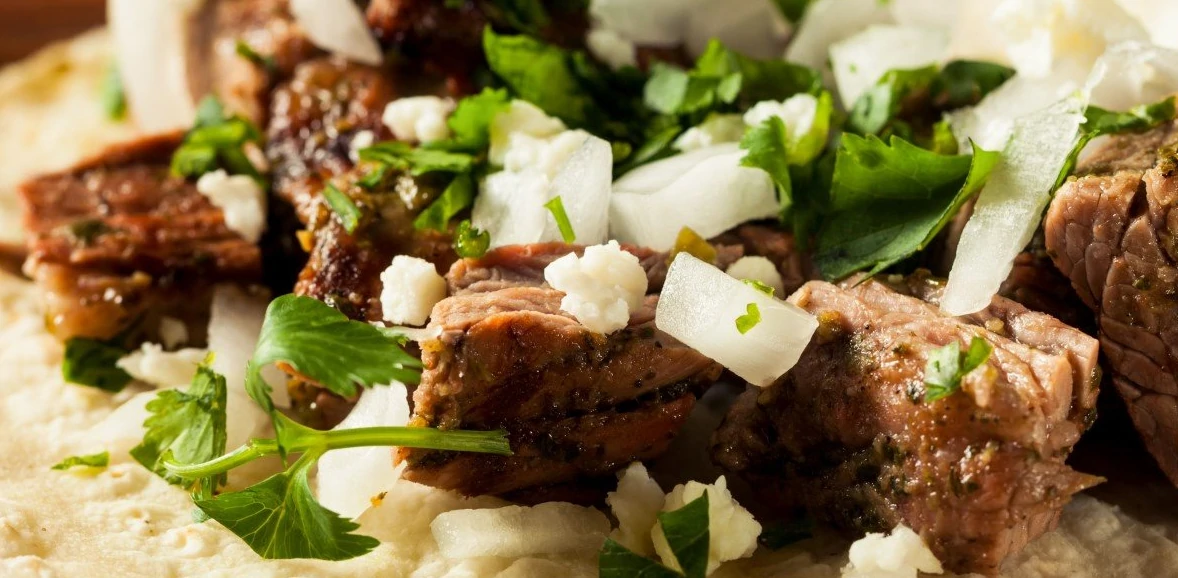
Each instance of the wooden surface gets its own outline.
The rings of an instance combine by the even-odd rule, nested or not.
[[[64,39],[103,23],[105,7],[104,0],[0,0],[0,64],[17,60],[56,40]]]

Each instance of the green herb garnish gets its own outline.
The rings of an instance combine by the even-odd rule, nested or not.
[[[746,309],[746,313],[740,316],[735,319],[735,326],[740,334],[745,334],[756,326],[761,322],[761,314],[757,303],[748,303]]]
[[[257,143],[261,141],[261,134],[253,124],[239,117],[227,117],[221,104],[215,97],[210,96],[203,99],[198,107],[195,126],[187,134],[173,156],[171,166],[173,173],[188,178],[197,178],[206,173],[222,168],[231,174],[248,175],[261,182],[263,177],[246,155],[243,147],[250,142]]]
[[[81,456],[70,456],[50,468],[53,470],[65,471],[75,467],[104,468],[109,465],[109,451],[104,451],[96,454]]]
[[[244,41],[239,39],[235,45],[235,50],[236,54],[269,73],[274,73],[277,69],[277,62],[273,56],[263,56],[253,49],[249,44]]]
[[[664,535],[675,559],[667,566],[632,552],[612,539],[607,539],[598,557],[600,578],[629,578],[637,576],[645,578],[704,578],[707,571],[710,541],[709,499],[706,490],[700,497],[673,511],[658,513],[658,519]]]
[[[439,231],[446,231],[450,220],[473,203],[476,187],[473,176],[467,172],[455,177],[446,188],[443,193],[420,213],[413,222],[416,229],[431,229]]]
[[[227,421],[226,414],[227,392],[225,378],[212,370],[209,365],[211,357],[198,367],[190,386],[184,390],[162,390],[145,407],[151,415],[143,424],[146,431],[143,441],[129,452],[134,459],[172,484],[181,483],[182,479],[168,473],[163,465],[165,460],[183,463],[198,463],[214,459],[225,453],[227,439]],[[209,480],[205,486],[211,488],[213,483],[223,483],[223,480]]]
[[[742,279],[741,282],[764,294],[771,296],[775,296],[775,288],[768,285],[758,280],[752,279]]]
[[[117,362],[130,351],[114,343],[87,338],[71,338],[65,344],[62,371],[63,379],[69,383],[94,387],[106,391],[114,393],[121,391],[132,379],[129,374],[117,366]]]
[[[479,230],[473,226],[469,220],[464,220],[457,227],[454,238],[454,249],[459,256],[465,258],[480,258],[486,253],[490,245],[490,236],[488,232]]]
[[[351,198],[329,183],[324,187],[323,196],[325,201],[340,224],[348,234],[354,234],[359,224],[362,214],[359,208]]]
[[[924,398],[925,402],[933,402],[949,396],[959,390],[964,376],[981,366],[991,355],[992,347],[986,340],[979,337],[972,337],[968,350],[963,352],[959,343],[956,341],[930,352],[925,370],[926,393]]]
[[[101,102],[103,111],[109,120],[120,121],[125,119],[127,114],[127,103],[125,91],[120,72],[116,64],[112,64],[108,68],[101,84]]]
[[[560,196],[558,195],[544,204],[553,216],[561,235],[562,239],[565,243],[572,243],[576,241],[576,236]]]

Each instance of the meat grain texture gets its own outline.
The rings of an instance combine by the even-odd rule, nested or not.
[[[1178,265],[1178,211],[1173,210],[1178,200],[1178,160],[1174,146],[1178,141],[1178,126],[1166,125],[1144,134],[1116,136],[1092,153],[1056,194],[1045,219],[1046,249],[1059,270],[1066,275],[1085,304],[1097,313],[1101,346],[1116,388],[1128,406],[1131,418],[1148,448],[1170,480],[1178,486]]]

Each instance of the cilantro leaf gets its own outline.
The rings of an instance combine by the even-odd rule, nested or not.
[[[66,341],[62,366],[62,375],[64,380],[69,383],[88,386],[114,393],[121,391],[133,378],[117,365],[118,360],[130,353],[126,349],[113,343],[93,339],[76,337]]]
[[[450,173],[462,173],[470,171],[474,165],[474,157],[469,154],[435,148],[415,147],[402,141],[384,141],[360,150],[359,155],[360,160],[377,162],[401,170],[407,170],[414,176],[437,172]]]
[[[896,125],[907,125],[900,118],[910,118],[915,110],[935,118],[941,112],[975,104],[1014,75],[1014,69],[988,62],[960,60],[948,63],[941,69],[931,66],[914,69],[900,69],[890,70],[856,100],[848,117],[847,126],[850,132],[867,135],[885,134],[891,126],[894,132],[907,133],[911,130]]]
[[[848,131],[872,136],[881,133],[899,113],[904,99],[914,92],[920,90],[926,90],[932,83],[938,72],[934,65],[917,69],[902,70],[898,69],[888,71],[877,83],[867,90],[855,101],[847,122]]]
[[[748,303],[746,309],[746,313],[740,316],[735,319],[735,325],[740,334],[745,334],[761,322],[761,316],[758,305],[754,303]]]
[[[767,285],[759,280],[753,279],[742,279],[741,282],[755,289],[760,292],[770,296],[775,296],[775,288]]]
[[[856,163],[856,156],[844,162],[841,157],[835,175],[835,195],[844,194],[834,202],[841,210],[829,215],[818,237],[815,261],[827,279],[840,279],[858,270],[870,268],[869,274],[878,273],[928,246],[967,201],[979,192],[999,158],[999,153],[975,148],[973,156],[950,157],[929,152],[894,139],[891,148],[883,151],[881,140],[868,141],[875,162],[883,163],[869,168]],[[913,182],[907,190],[892,187],[897,182]],[[844,135],[844,144],[860,138],[852,135]],[[837,185],[841,176],[845,178],[841,188]],[[872,178],[879,180],[872,190]],[[951,171],[964,171],[955,175]]]
[[[951,110],[975,104],[1015,75],[1015,69],[991,62],[964,60],[957,60],[947,63],[934,80],[930,88],[930,100],[937,110]]]
[[[806,11],[815,0],[773,0],[775,4],[786,19],[790,22],[795,24],[800,22]]]
[[[227,392],[225,378],[211,369],[207,364],[210,360],[199,366],[191,384],[186,390],[162,390],[145,406],[151,416],[143,423],[146,431],[143,441],[129,452],[134,459],[169,482],[175,484],[183,483],[183,479],[169,473],[162,464],[167,460],[188,464],[200,463],[219,457],[225,452],[227,440],[227,421],[226,414]]]
[[[1100,136],[1130,132],[1143,132],[1178,117],[1178,110],[1176,110],[1176,97],[1172,96],[1155,103],[1137,106],[1125,112],[1112,112],[1099,107],[1089,105],[1085,111],[1085,121],[1080,128],[1080,137],[1063,168],[1052,190],[1058,189],[1072,172],[1080,154],[1089,142]]]
[[[396,338],[388,336],[368,323],[350,320],[341,312],[314,298],[286,294],[276,299],[269,305],[255,351],[247,372],[246,387],[248,394],[269,413],[274,414],[274,406],[269,394],[270,388],[260,374],[262,368],[272,363],[284,363],[296,372],[334,393],[346,397],[356,395],[356,384],[366,387],[398,381],[414,385],[420,378],[421,362],[401,349]]]
[[[354,234],[358,226],[362,213],[353,200],[330,183],[324,187],[323,196],[325,201],[341,225],[348,234]]]
[[[562,240],[566,243],[572,243],[576,241],[576,236],[560,196],[558,195],[544,204],[545,208],[549,210],[553,217],[561,234]]]
[[[423,210],[414,220],[415,229],[431,229],[446,232],[448,224],[453,217],[473,203],[476,188],[473,177],[468,173],[463,173],[454,178],[439,197]]]
[[[479,230],[473,226],[469,220],[463,220],[457,227],[454,238],[454,249],[459,256],[465,258],[478,258],[483,256],[489,248],[490,242],[490,236],[488,232]]]
[[[101,104],[107,118],[113,121],[120,121],[125,119],[127,114],[127,101],[121,75],[117,65],[112,64],[107,70],[102,82],[100,90]]]
[[[585,89],[574,71],[570,53],[566,50],[523,35],[511,36],[497,34],[489,27],[484,30],[483,46],[490,69],[499,77],[518,98],[531,102],[550,115],[557,117],[573,127],[584,127],[598,124],[602,116],[593,98]]]
[[[655,561],[640,555],[629,550],[611,538],[608,538],[598,556],[599,572],[599,578],[682,578],[683,574],[668,568]]]
[[[235,42],[235,53],[251,63],[269,73],[274,73],[278,67],[276,60],[273,56],[264,57],[243,40],[240,39]]]
[[[208,96],[198,106],[195,126],[187,134],[173,156],[171,166],[172,172],[182,177],[195,178],[217,169],[225,169],[228,173],[247,175],[261,181],[263,177],[242,149],[247,142],[261,142],[261,134],[255,126],[240,117],[226,117],[223,107],[215,97]]]
[[[512,29],[521,31],[533,35],[540,35],[546,27],[550,25],[551,19],[542,1],[538,0],[492,0],[482,4],[492,21],[500,21]]]
[[[739,94],[742,80],[739,72],[731,72],[714,75],[697,72],[690,73],[677,67],[657,62],[653,67],[651,77],[644,89],[644,100],[648,107],[662,114],[688,114],[696,112],[713,110],[721,103],[732,104]]]
[[[967,173],[971,164],[971,158],[965,155],[955,156],[940,155],[920,148],[898,137],[893,137],[887,143],[873,136],[863,137],[844,133],[837,156],[831,191],[831,208],[836,211],[851,208],[867,200],[922,200],[931,198],[946,188],[956,188]]]
[[[948,397],[960,389],[962,378],[982,365],[992,353],[992,346],[984,339],[975,336],[971,340],[968,351],[962,353],[960,344],[955,341],[943,347],[935,349],[929,353],[925,371],[925,381],[926,387],[925,402],[932,402]]]
[[[313,495],[308,480],[308,472],[322,454],[317,451],[307,451],[288,469],[244,490],[222,494],[214,498],[196,500],[199,509],[238,536],[260,556],[267,559],[311,558],[325,560],[345,560],[365,554],[380,544],[375,538],[352,533],[360,526],[321,506]]]
[[[709,498],[706,490],[700,497],[673,511],[658,513],[658,520],[668,544],[678,563],[679,568],[687,578],[704,578],[707,570],[710,542]]]
[[[57,470],[61,471],[68,470],[74,467],[105,468],[109,463],[109,451],[104,451],[96,454],[81,456],[70,456],[50,468],[53,470]]]
[[[450,140],[427,143],[426,148],[439,148],[456,152],[461,151],[473,154],[479,153],[488,147],[490,138],[489,134],[492,121],[499,112],[509,108],[510,98],[505,90],[485,88],[481,93],[461,99],[448,120],[448,125],[453,135]]]

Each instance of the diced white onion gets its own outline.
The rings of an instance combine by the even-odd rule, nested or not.
[[[1020,75],[1034,77],[1044,77],[1065,66],[1072,66],[1086,71],[1110,46],[1123,41],[1147,39],[1149,33],[1114,0],[1004,0],[990,10],[990,19],[1005,48],[1007,58]]]
[[[988,306],[1012,268],[1014,260],[1031,239],[1052,192],[1052,188],[1078,138],[1078,130],[1084,119],[1085,99],[1072,96],[1048,108],[1015,120],[1011,139],[976,203],[971,217],[964,228],[941,306],[942,310],[953,315],[969,314]]]
[[[889,5],[895,22],[902,26],[920,27],[928,29],[942,30],[947,32],[953,29],[956,25],[963,7],[970,0],[956,0],[947,2],[943,0],[889,0]]]
[[[228,447],[233,448],[246,442],[269,422],[269,418],[245,392],[246,366],[253,354],[262,326],[268,301],[263,295],[250,294],[234,285],[218,285],[214,290],[208,334],[209,350],[215,355],[211,368],[225,377],[228,392],[227,405]],[[289,407],[290,401],[282,372],[272,365],[262,369],[262,375],[272,387],[272,398],[279,407]]]
[[[117,366],[139,381],[163,388],[183,387],[191,383],[198,366],[205,359],[207,350],[190,348],[173,351],[164,351],[161,345],[152,343],[144,343],[140,349],[132,352],[117,361]]]
[[[715,38],[731,50],[758,59],[778,59],[785,48],[791,27],[772,0],[715,0],[699,3],[687,11],[685,45],[690,55],[697,56],[703,53],[708,43]]]
[[[725,144],[692,151],[640,167],[615,182],[610,202],[610,235],[620,241],[664,251],[672,248],[681,228],[689,227],[705,238],[710,238],[744,222],[772,217],[779,211],[775,188],[767,173],[759,169],[741,166],[745,153],[735,144]]]
[[[356,3],[351,0],[290,0],[290,11],[315,45],[334,53],[363,64],[379,65],[383,58],[380,47],[368,27],[365,16]]]
[[[747,127],[741,115],[737,114],[710,114],[702,123],[687,130],[674,141],[674,147],[683,152],[690,152],[725,143],[738,143],[746,132]]]
[[[1014,128],[1014,120],[1049,106],[1077,90],[1083,84],[1083,77],[1070,69],[1044,78],[1034,78],[1016,75],[986,97],[977,105],[952,112],[947,117],[960,149],[967,151],[971,149],[970,140],[985,150],[1000,150],[1005,147]]]
[[[609,215],[608,210],[612,184],[613,157],[610,143],[598,137],[589,136],[568,159],[552,180],[549,198],[560,197],[576,237],[576,244],[593,245],[604,243],[608,237]],[[542,240],[557,240],[561,238],[555,219],[548,215]]]
[[[1118,3],[1130,14],[1136,17],[1149,31],[1152,43],[1161,46],[1173,49],[1178,49],[1178,36],[1173,32],[1178,29],[1178,3],[1165,0],[1119,0]]]
[[[797,363],[818,325],[815,317],[795,306],[765,294],[686,253],[680,253],[670,267],[656,311],[656,324],[658,328],[721,364],[752,384],[764,387],[770,385]],[[746,314],[748,304],[756,304],[762,320],[742,335],[736,328],[736,319]]]
[[[394,468],[393,455],[396,448],[381,446],[334,450],[323,455],[318,462],[317,489],[319,501],[327,508],[345,517],[355,519],[371,506],[373,498],[389,490],[399,477],[399,470]],[[337,430],[384,426],[406,426],[410,418],[407,389],[401,382],[386,386],[375,386],[364,389],[356,405],[344,420],[332,429]]]
[[[532,507],[516,506],[488,509],[457,510],[439,514],[431,524],[432,534],[443,556],[452,559],[492,556],[513,558],[526,556],[571,553],[593,553],[600,549],[610,529],[610,524],[605,515],[594,509],[561,502],[547,502]]]
[[[640,45],[655,46],[675,46],[682,42],[687,16],[687,9],[699,3],[699,0],[691,0],[687,3],[683,0],[590,0],[589,13],[599,27],[611,30],[620,36]]]
[[[610,66],[611,69],[617,70],[629,66],[637,66],[637,52],[635,44],[619,35],[616,31],[604,28],[594,28],[586,35],[586,44],[593,56]]]
[[[1178,92],[1178,51],[1138,42],[1126,42],[1109,49],[1096,63],[1089,77],[1087,89],[1090,93],[1091,104],[1110,110],[1127,110],[1137,105],[1154,103]]]
[[[889,71],[896,69],[914,69],[938,63],[944,55],[949,44],[949,35],[944,31],[924,28],[883,25],[875,25],[856,35],[830,46],[830,61],[836,81],[839,95],[845,108],[850,110],[858,98]]]
[[[490,234],[492,247],[539,242],[543,236],[549,211],[543,206],[548,200],[549,183],[547,177],[538,172],[519,173],[501,170],[486,177],[474,202],[471,219],[473,226]]]
[[[131,116],[144,133],[153,133],[190,128],[195,116],[195,104],[189,88],[187,72],[187,45],[189,38],[189,18],[202,5],[202,0],[110,0],[107,4],[107,20],[111,29],[114,50]]]

